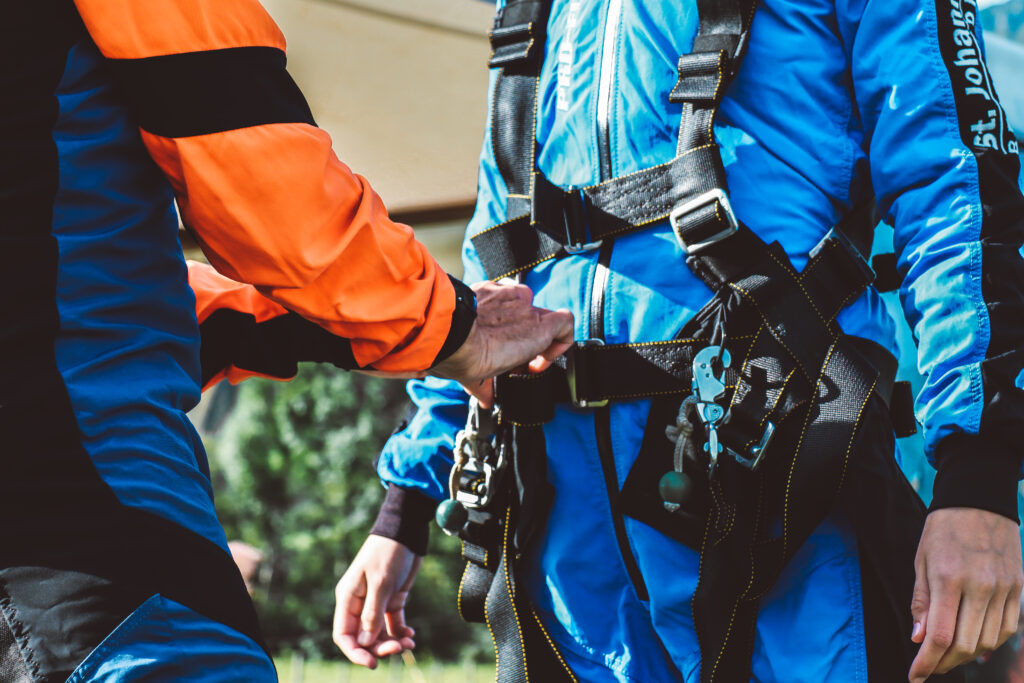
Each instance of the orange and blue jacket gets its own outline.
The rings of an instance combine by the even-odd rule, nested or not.
[[[224,534],[215,516],[205,453],[185,413],[197,403],[201,385],[250,373],[288,377],[299,360],[328,361],[342,367],[404,372],[424,371],[462,344],[472,323],[472,292],[448,277],[406,226],[394,223],[368,183],[338,160],[285,68],[285,40],[256,0],[37,0],[6,5],[0,27],[0,249],[4,256],[0,358],[0,445],[5,473],[0,479],[0,566],[93,563],[92,571],[129,581],[156,574],[173,583],[153,592],[184,594],[212,581],[209,568],[182,566],[225,550]],[[195,266],[191,278],[180,247],[175,205],[219,275]],[[169,567],[140,566],[139,539],[156,544]],[[197,584],[181,587],[182,575],[196,577]]]

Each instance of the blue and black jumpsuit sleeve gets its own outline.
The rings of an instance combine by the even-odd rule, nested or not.
[[[977,4],[971,0],[931,0],[923,3],[862,0],[837,5],[849,57],[855,98],[865,132],[872,185],[883,217],[894,226],[894,241],[902,283],[900,294],[903,310],[918,346],[918,367],[926,381],[917,399],[916,414],[923,427],[927,457],[938,468],[931,508],[971,507],[989,510],[1017,520],[1016,485],[1022,462],[1018,436],[1024,421],[1024,204],[1021,194],[1018,143],[1010,129],[985,63]]]
[[[970,507],[988,510],[1016,520],[1016,489],[1021,467],[1018,436],[1024,423],[1024,200],[1021,194],[1018,143],[1011,133],[984,60],[976,3],[966,0],[838,0],[835,9],[846,71],[853,115],[859,117],[863,138],[857,155],[870,169],[850,168],[853,173],[870,178],[883,218],[894,226],[903,311],[918,347],[918,367],[926,382],[916,401],[916,418],[923,427],[926,455],[938,471],[931,508]],[[435,500],[443,498],[454,435],[465,420],[465,400],[450,383],[413,381],[408,390],[419,411],[385,446],[377,470],[388,487]],[[477,211],[468,229],[469,235],[504,220],[504,187],[486,138],[481,161]],[[471,243],[467,240],[464,251],[467,280],[484,278]],[[384,510],[390,516],[398,509],[397,503]],[[403,526],[392,520],[381,528]]]

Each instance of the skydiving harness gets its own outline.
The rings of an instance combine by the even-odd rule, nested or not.
[[[653,398],[641,453],[616,502],[625,513],[700,551],[703,570],[691,605],[702,656],[701,683],[748,681],[758,600],[771,587],[786,563],[831,510],[848,473],[856,441],[868,429],[902,433],[913,432],[909,386],[894,382],[896,359],[875,343],[842,334],[836,315],[876,280],[866,260],[877,221],[873,199],[856,207],[813,249],[806,267],[798,273],[778,243],[766,244],[737,219],[731,205],[713,125],[718,106],[744,55],[757,0],[696,0],[700,21],[692,52],[678,58],[678,79],[668,99],[683,106],[676,154],[670,162],[588,187],[565,190],[551,183],[536,167],[536,99],[551,0],[509,0],[494,21],[490,67],[500,67],[492,104],[491,136],[497,165],[508,187],[508,220],[470,238],[489,279],[517,276],[546,261],[598,248],[611,240],[668,220],[692,271],[712,289],[714,296],[673,339],[633,344],[605,344],[598,338],[578,343],[561,362],[542,374],[505,375],[497,382],[497,409],[488,412],[473,404],[466,430],[457,435],[449,498],[438,509],[438,524],[462,538],[466,569],[460,586],[459,611],[465,620],[487,622],[496,645],[499,683],[576,680],[518,583],[516,564],[545,520],[554,492],[547,480],[543,424],[553,419],[556,403],[603,410],[611,401]]]

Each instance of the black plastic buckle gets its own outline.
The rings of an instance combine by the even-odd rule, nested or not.
[[[587,205],[588,199],[583,189],[573,189],[565,190],[551,183],[540,172],[535,172],[531,202],[531,223],[539,226],[551,237],[560,243],[568,254],[577,254],[600,248],[602,240],[588,242]]]
[[[588,339],[577,343],[566,352],[566,374],[569,387],[570,399],[575,408],[597,408],[607,406],[610,400],[589,400],[585,398],[587,392],[586,379],[588,375],[585,360],[586,355],[585,348],[604,346],[604,342],[599,339]]]
[[[543,43],[534,32],[534,22],[528,22],[510,26],[495,26],[488,35],[492,51],[488,64],[490,68],[509,66],[518,62],[527,62],[535,57]]]
[[[721,188],[715,188],[704,193],[672,210],[669,217],[669,221],[678,242],[685,253],[689,256],[709,247],[734,234],[738,231],[738,223],[729,199],[726,193]],[[690,243],[684,239],[682,222],[684,218],[702,208],[716,203],[720,206],[726,217],[727,225],[724,229],[698,242]]]
[[[566,237],[565,249],[568,254],[577,254],[600,248],[602,240],[586,242],[587,236],[586,206],[587,200],[583,190],[570,190],[565,193],[565,200],[562,208],[564,229]]]
[[[749,455],[744,455],[739,453],[731,448],[725,448],[738,464],[752,471],[758,468],[771,441],[776,429],[774,423],[767,421],[763,432],[760,441],[749,450]],[[724,422],[728,422],[729,417],[727,415]]]

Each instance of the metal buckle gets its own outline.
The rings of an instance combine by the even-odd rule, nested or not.
[[[496,490],[497,481],[507,466],[506,448],[504,443],[499,443],[496,448],[491,442],[496,421],[494,411],[481,409],[475,398],[471,399],[466,428],[457,433],[453,451],[454,462],[449,475],[449,488],[450,498],[456,500],[468,509],[482,509],[489,504]]]
[[[461,503],[468,509],[482,509],[489,503],[493,495],[493,484],[495,468],[485,461],[473,459],[464,464],[459,471],[460,478],[456,492],[455,499]]]
[[[775,425],[769,421],[766,425],[759,443],[750,449],[750,457],[748,458],[741,455],[731,449],[727,449],[739,464],[752,471],[757,469],[761,462],[775,432]]]
[[[577,378],[580,370],[577,366],[576,356],[580,348],[599,346],[604,346],[604,342],[599,339],[589,339],[577,343],[566,355],[566,372],[570,395],[570,399],[574,407],[583,409],[588,408],[597,408],[607,406],[610,400],[589,401],[580,399],[578,395],[577,386]]]
[[[729,198],[721,188],[715,188],[704,193],[692,200],[672,210],[669,216],[669,222],[681,247],[687,255],[692,255],[730,236],[738,231],[738,222],[733,211]],[[694,244],[687,244],[681,235],[679,223],[680,219],[698,209],[718,201],[726,215],[728,222],[728,227],[705,240]]]
[[[599,240],[592,242],[575,242],[569,226],[576,216],[570,215],[574,204],[567,200],[562,209],[563,217],[563,224],[566,236],[565,251],[572,256],[599,248],[604,240]],[[575,197],[578,201],[580,218],[586,232],[585,212],[586,208],[586,198],[582,189],[567,191],[567,197]]]

